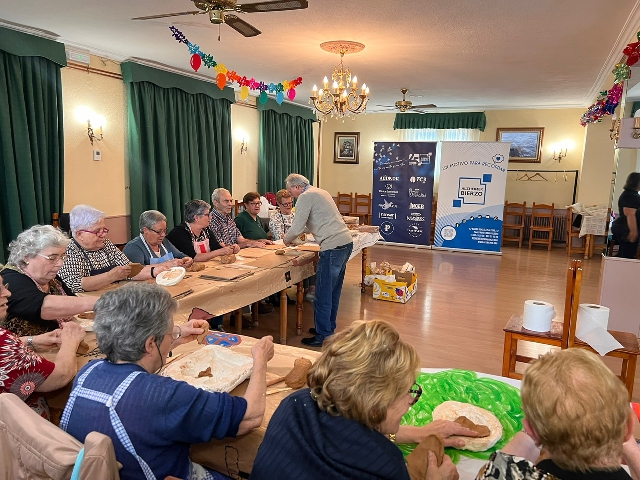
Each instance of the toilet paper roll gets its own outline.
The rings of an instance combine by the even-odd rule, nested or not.
[[[547,302],[536,300],[527,300],[524,304],[523,327],[529,330],[539,332],[546,332],[550,331],[553,318],[557,315],[553,305]]]
[[[586,343],[603,356],[612,351],[623,347],[607,330],[609,315],[609,308],[599,305],[591,304],[580,304],[578,308],[576,331],[576,337],[580,340]]]

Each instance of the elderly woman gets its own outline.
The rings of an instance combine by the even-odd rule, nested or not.
[[[273,355],[272,337],[264,337],[252,347],[253,371],[244,397],[231,396],[227,393],[212,393],[192,386],[185,382],[154,374],[162,368],[171,349],[196,338],[207,324],[205,320],[193,320],[180,327],[174,325],[173,318],[177,305],[166,289],[150,284],[131,284],[106,293],[96,302],[94,327],[99,347],[108,358],[91,362],[80,371],[62,418],[61,427],[81,442],[93,430],[112,437],[117,460],[124,465],[119,475],[122,480],[146,478],[163,479],[170,475],[183,479],[227,478],[189,461],[189,449],[191,444],[244,434],[261,425],[266,403],[266,365]]]
[[[519,432],[504,449],[493,454],[490,461],[478,475],[478,479],[500,479],[515,478],[544,480],[549,479],[627,479],[631,478],[620,466],[621,456],[625,459],[635,479],[640,473],[640,452],[633,436],[635,415],[629,406],[628,393],[624,385],[602,361],[598,356],[584,349],[571,348],[542,356],[525,371],[521,391],[522,404],[525,415],[523,422],[524,432]]]
[[[218,256],[233,254],[234,250],[232,246],[221,247],[212,232],[209,225],[211,206],[203,200],[196,199],[186,203],[184,207],[184,222],[173,228],[167,235],[168,240],[180,251],[184,253],[198,262],[206,262]]]
[[[168,267],[181,266],[188,267],[193,263],[193,259],[179,250],[166,238],[167,232],[167,227],[166,216],[156,210],[150,210],[143,212],[140,216],[139,223],[140,235],[127,243],[122,252],[128,257],[131,262],[139,263],[145,265],[163,265]]]
[[[0,327],[0,387],[0,393],[12,393],[18,396],[40,415],[49,420],[49,411],[46,400],[35,392],[47,392],[59,389],[69,383],[76,374],[76,351],[79,344],[85,336],[84,330],[77,324],[71,322],[64,324],[64,328],[47,333],[30,337],[21,337],[6,329]],[[2,277],[0,277],[0,320],[5,317],[11,294]],[[59,350],[53,362],[45,359],[36,352],[59,346]]]
[[[623,193],[619,196],[618,203],[618,216],[614,221],[611,228],[612,234],[615,240],[619,245],[618,257],[634,259],[637,257],[639,240],[638,229],[640,214],[640,172],[633,172],[628,175],[625,183]]]
[[[70,226],[73,239],[66,248],[67,257],[59,273],[60,276],[73,292],[94,291],[116,282],[129,278],[131,268],[129,259],[110,241],[106,237],[109,231],[105,224],[105,213],[86,205],[78,205],[70,211]],[[164,265],[154,266],[150,265],[144,267],[132,280],[146,280],[154,277],[159,273],[167,269]]]
[[[273,241],[282,239],[292,224],[295,215],[292,210],[293,206],[293,198],[287,189],[281,189],[276,194],[276,201],[278,209],[275,213],[271,215],[269,223],[269,231],[271,232]]]
[[[475,436],[474,432],[452,422],[435,422],[424,427],[400,426],[401,418],[418,400],[422,390],[414,384],[419,366],[419,358],[414,348],[400,339],[397,331],[388,321],[356,321],[346,330],[332,336],[325,342],[323,352],[310,371],[307,379],[310,388],[299,390],[283,400],[272,417],[254,463],[251,479],[410,479],[402,453],[394,443],[418,443],[430,434]],[[457,478],[457,471],[447,456],[442,465],[435,473],[445,478]],[[461,446],[464,442],[447,438],[444,445]]]
[[[75,295],[58,275],[66,256],[65,250],[70,241],[60,230],[49,225],[36,225],[21,233],[10,243],[8,264],[4,268],[1,273],[5,281],[11,285],[13,294],[8,302],[8,313],[3,326],[19,336],[32,336],[55,330],[74,315],[93,309],[96,298],[82,298]]]
[[[248,192],[243,198],[244,210],[236,216],[234,220],[240,232],[244,238],[252,240],[260,241],[264,244],[273,244],[273,242],[267,239],[268,235],[264,228],[258,215],[260,211],[262,204],[261,198],[259,192]]]

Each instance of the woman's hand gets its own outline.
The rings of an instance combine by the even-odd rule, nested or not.
[[[61,343],[61,337],[62,329],[56,329],[54,331],[39,335],[33,337],[33,344],[35,351],[40,351],[50,349],[55,347],[59,347]]]
[[[67,322],[62,325],[62,329],[60,335],[60,344],[61,346],[68,343],[71,344],[75,344],[76,348],[85,337],[85,330],[79,325],[73,322]]]
[[[188,268],[189,267],[193,264],[194,260],[190,257],[183,257],[182,260],[182,265],[184,268]]]
[[[455,466],[448,455],[444,455],[442,463],[438,468],[437,463],[437,459],[435,455],[432,451],[428,451],[428,465],[426,477],[426,480],[459,480],[459,475]]]
[[[181,337],[175,341],[172,347],[182,344],[197,340],[197,336],[209,330],[209,323],[205,320],[192,320],[180,326],[181,332]]]
[[[453,436],[476,437],[478,433],[457,423],[446,420],[436,420],[422,427],[406,426],[400,426],[396,439],[398,443],[419,443],[430,435],[438,435],[444,439],[444,446],[451,447],[457,448],[465,446],[464,440],[459,438],[449,438]]]
[[[223,247],[214,251],[218,254],[218,256],[234,254],[236,252],[235,251],[234,247],[238,245],[232,245],[230,246],[221,246]]]
[[[131,265],[120,265],[122,266],[117,266],[113,268],[108,272],[111,276],[113,282],[119,281],[128,278],[131,272]]]

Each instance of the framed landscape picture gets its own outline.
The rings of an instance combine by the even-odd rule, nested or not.
[[[336,132],[334,139],[334,163],[359,164],[359,132]]]
[[[541,149],[544,131],[544,127],[534,127],[530,128],[497,128],[496,140],[502,142],[511,142],[509,157],[509,161],[513,162],[528,163],[541,163]]]

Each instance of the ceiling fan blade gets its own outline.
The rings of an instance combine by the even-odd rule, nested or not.
[[[225,20],[225,23],[245,37],[252,37],[261,34],[261,31],[260,31],[248,23],[236,16],[237,15],[228,14],[224,16]]]
[[[425,104],[421,105],[414,105],[413,104],[412,109],[427,109],[436,108],[438,107],[434,104]]]
[[[251,13],[275,11],[279,11],[300,9],[304,9],[308,8],[308,0],[277,0],[275,1],[261,2],[242,5],[237,5],[235,9],[247,13]]]
[[[190,15],[194,15],[206,13],[206,12],[199,10],[196,11],[180,12],[165,14],[156,15],[132,18],[132,20],[145,20],[162,18],[175,16]]]

